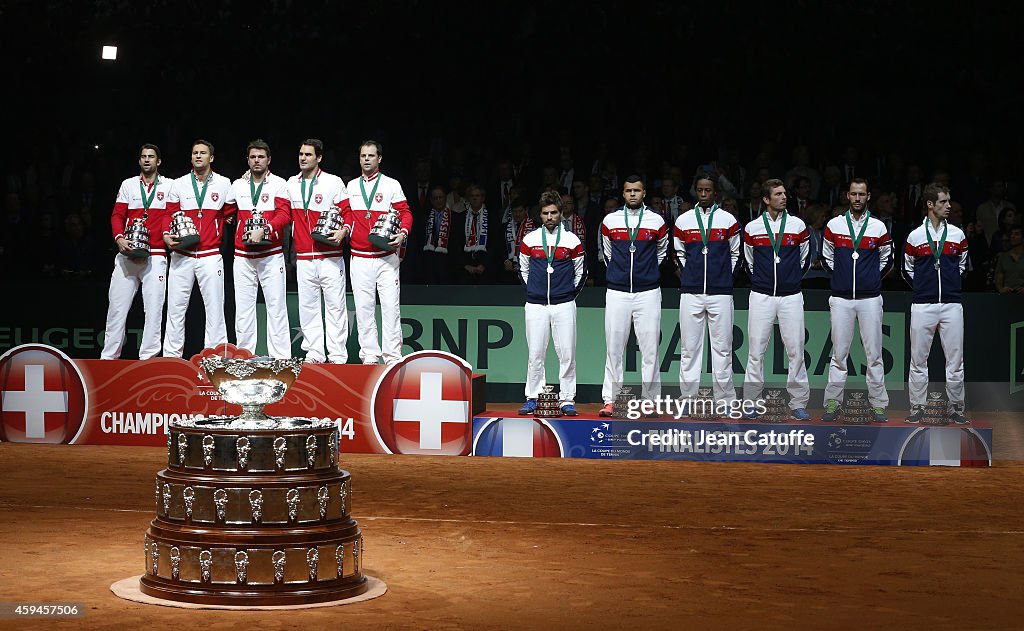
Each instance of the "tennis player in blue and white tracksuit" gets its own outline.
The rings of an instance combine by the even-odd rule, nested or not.
[[[522,415],[536,412],[538,395],[545,384],[545,358],[550,337],[553,341],[559,361],[560,399],[559,405],[564,415],[576,416],[575,402],[576,382],[576,297],[583,287],[586,277],[584,249],[579,237],[564,228],[561,221],[561,198],[556,192],[545,192],[540,198],[540,217],[543,225],[524,237],[519,250],[519,274],[527,296],[525,311],[526,334],[529,355],[525,388],[526,403],[520,411]]]
[[[964,414],[964,315],[961,300],[961,281],[968,264],[968,247],[964,231],[947,222],[950,206],[949,188],[938,184],[928,184],[921,195],[929,213],[923,223],[909,234],[905,245],[903,275],[913,288],[913,303],[911,309],[910,342],[911,358],[908,381],[911,412],[905,422],[918,424],[924,416],[928,385],[928,358],[937,328],[945,358],[946,390],[949,404],[948,419],[959,424],[970,423]]]
[[[615,398],[623,384],[623,354],[632,324],[641,354],[642,398],[653,400],[660,395],[661,386],[658,357],[658,348],[661,323],[661,297],[659,267],[666,257],[669,237],[666,225],[661,215],[644,205],[645,189],[639,176],[628,176],[623,187],[624,206],[606,216],[601,224],[601,256],[607,268],[605,326],[607,352],[602,394],[604,404],[600,416],[611,416]]]
[[[752,280],[749,304],[747,329],[749,346],[744,385],[744,400],[753,402],[760,397],[764,386],[763,361],[777,317],[788,360],[787,389],[790,395],[789,407],[795,420],[810,420],[806,409],[810,392],[804,354],[805,339],[804,302],[801,290],[801,280],[810,263],[809,231],[801,218],[787,214],[785,185],[782,180],[772,179],[762,185],[763,199],[767,210],[747,224],[744,230],[744,258]],[[756,413],[749,413],[746,418],[756,417]]]
[[[715,193],[713,180],[701,177],[695,184],[698,196],[698,205],[678,217],[674,226],[674,246],[681,273],[681,290],[679,313],[681,352],[679,380],[681,397],[694,397],[698,392],[701,376],[705,326],[710,336],[713,393],[715,400],[731,402],[736,399],[732,378],[732,349],[734,314],[733,279],[740,257],[741,238],[739,226],[734,216],[713,202]]]
[[[838,419],[848,373],[847,362],[853,337],[854,325],[858,324],[867,367],[866,377],[869,400],[875,422],[887,422],[885,408],[888,404],[888,396],[884,383],[884,367],[882,355],[882,315],[881,278],[887,274],[893,263],[891,239],[883,223],[870,215],[866,209],[870,196],[867,180],[856,178],[849,183],[850,209],[826,223],[822,251],[823,264],[832,272],[830,305],[833,352],[825,394],[825,412],[821,420],[830,422]]]

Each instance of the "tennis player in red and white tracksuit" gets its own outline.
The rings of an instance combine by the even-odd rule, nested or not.
[[[412,227],[412,216],[400,182],[381,173],[379,168],[382,158],[381,144],[371,140],[361,144],[359,158],[362,174],[348,183],[347,194],[350,211],[344,222],[352,226],[350,271],[356,315],[360,360],[365,364],[385,363],[392,364],[401,360],[402,334],[400,319],[400,300],[399,267],[402,259],[396,249],[403,245]],[[390,242],[391,251],[379,248],[369,241],[369,235],[379,217],[392,210],[398,212],[401,228]],[[378,295],[381,307],[381,339],[379,342],[375,316]]]
[[[214,157],[213,146],[205,141],[196,141],[192,148],[192,171],[175,180],[171,188],[164,221],[163,233],[165,242],[171,250],[168,282],[167,321],[162,354],[167,357],[181,357],[184,345],[184,321],[194,283],[198,281],[205,308],[205,324],[204,345],[207,349],[228,341],[224,313],[224,291],[223,262],[220,249],[225,223],[233,221],[236,211],[230,180],[214,172],[211,167]],[[170,232],[172,216],[180,209],[194,222],[200,238],[199,244],[187,249],[178,247],[178,242]]]
[[[581,290],[586,279],[584,248],[578,236],[564,227],[560,209],[561,199],[557,193],[545,192],[540,199],[540,216],[543,226],[525,235],[519,248],[518,259],[518,274],[526,292],[525,319],[528,353],[527,377],[525,388],[527,414],[535,411],[538,396],[545,384],[545,361],[549,339],[552,339],[559,362],[559,406],[566,415],[575,416],[576,372],[576,342],[577,336],[575,299]]]
[[[257,340],[256,305],[258,288],[262,287],[266,306],[267,324],[267,349],[270,356],[277,358],[291,358],[290,332],[287,312],[285,263],[281,242],[283,230],[291,221],[291,208],[284,204],[279,211],[276,206],[279,191],[286,185],[286,180],[268,171],[271,158],[269,147],[260,139],[248,145],[247,158],[250,169],[247,175],[231,184],[238,209],[233,270],[235,306],[235,324],[236,346],[255,353]],[[261,229],[256,230],[256,234],[246,234],[245,226],[256,210],[267,222],[267,234]],[[258,245],[265,237],[270,240],[270,244]]]
[[[628,176],[623,187],[624,207],[606,215],[601,224],[601,254],[606,267],[606,309],[605,314],[606,360],[602,391],[603,407],[599,412],[601,416],[612,416],[613,403],[623,384],[623,355],[631,326],[635,332],[641,356],[642,398],[652,400],[660,396],[661,386],[658,351],[661,321],[660,265],[666,257],[669,237],[664,218],[644,205],[645,188],[639,176]]]
[[[826,223],[823,239],[822,256],[824,264],[832,272],[830,305],[833,352],[825,394],[826,413],[822,420],[831,421],[839,417],[828,409],[842,402],[848,373],[847,362],[853,337],[854,325],[858,325],[867,365],[866,378],[869,399],[876,422],[886,422],[885,408],[889,400],[884,383],[884,365],[882,355],[882,314],[881,278],[892,268],[891,240],[884,223],[870,216],[867,206],[870,196],[867,182],[856,177],[849,185],[850,210]]]
[[[697,396],[700,383],[705,330],[710,334],[713,395],[716,401],[732,402],[736,398],[732,375],[732,346],[734,317],[733,278],[739,261],[741,241],[740,228],[734,216],[714,203],[715,185],[711,179],[701,178],[694,184],[699,198],[697,206],[679,216],[674,225],[674,246],[681,273],[681,288],[679,314],[681,351],[679,380],[682,398]]]
[[[802,278],[809,266],[809,233],[803,220],[786,212],[787,199],[783,180],[771,179],[762,184],[763,200],[767,209],[744,228],[744,258],[752,280],[749,302],[747,331],[749,343],[743,397],[748,402],[759,400],[764,384],[764,356],[773,333],[773,325],[777,318],[789,365],[787,387],[790,397],[789,406],[795,420],[810,420],[807,408],[810,392],[804,354],[805,340],[804,303],[801,287]],[[748,419],[756,414],[746,413]]]
[[[166,250],[162,235],[164,216],[173,180],[159,176],[158,169],[160,162],[159,149],[154,145],[149,144],[141,146],[139,162],[142,174],[124,180],[119,189],[111,217],[112,236],[118,248],[108,292],[108,303],[102,359],[116,359],[120,357],[125,340],[126,318],[141,284],[145,320],[139,354],[139,359],[146,359],[159,355],[161,348],[161,333],[167,274]],[[134,258],[126,255],[133,247],[125,238],[135,219],[142,219],[150,232],[150,257]]]
[[[340,177],[321,171],[319,167],[323,152],[322,141],[310,138],[300,146],[299,157],[300,173],[291,177],[278,194],[278,209],[289,209],[292,223],[292,236],[296,253],[296,267],[299,303],[300,326],[303,338],[302,345],[307,360],[313,362],[347,363],[348,315],[346,297],[346,273],[341,243],[351,226],[345,226],[336,231],[335,244],[327,244],[314,240],[311,235],[321,214],[335,206],[342,210],[348,206],[343,182]],[[321,296],[324,308],[321,313]]]
[[[968,244],[964,232],[947,221],[950,208],[950,190],[943,185],[929,184],[921,194],[929,213],[923,223],[908,235],[904,255],[903,274],[913,288],[913,301],[911,309],[910,342],[911,357],[908,382],[911,413],[906,422],[917,423],[924,417],[928,385],[928,359],[937,328],[945,358],[946,389],[949,405],[949,419],[961,425],[969,422],[964,413],[964,315],[961,300],[961,283],[968,264]]]

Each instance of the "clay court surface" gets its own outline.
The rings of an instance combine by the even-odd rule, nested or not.
[[[346,455],[342,465],[353,475],[353,513],[365,533],[366,572],[387,582],[389,592],[378,599],[341,607],[280,612],[204,611],[144,605],[119,599],[108,590],[112,583],[143,572],[143,534],[154,515],[152,478],[167,462],[164,448],[0,444],[0,601],[84,603],[85,618],[37,621],[0,619],[2,628],[193,629],[375,628],[398,629],[1023,629],[1024,618],[1024,427],[1019,417],[993,417],[996,464],[992,469],[919,468]]]

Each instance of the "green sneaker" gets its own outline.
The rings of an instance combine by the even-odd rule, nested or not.
[[[827,422],[835,422],[839,417],[841,413],[841,407],[839,401],[834,399],[831,399],[826,402],[825,411],[822,417],[822,421]]]
[[[884,423],[888,422],[888,418],[884,408],[880,407],[873,407],[872,410],[873,416],[872,421],[878,423]]]

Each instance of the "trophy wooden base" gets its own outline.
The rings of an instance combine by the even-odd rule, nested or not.
[[[253,606],[292,605],[341,600],[362,594],[369,587],[363,572],[363,539],[357,524],[351,517],[351,477],[337,466],[337,429],[333,423],[302,419],[270,419],[265,428],[252,426],[233,417],[171,423],[168,439],[168,467],[157,474],[155,489],[156,516],[145,535],[145,573],[139,581],[139,591],[154,598],[199,604]]]
[[[177,238],[178,244],[174,249],[179,250],[183,250],[192,248],[199,244],[200,240],[199,235],[189,235],[178,239]]]
[[[319,232],[314,232],[310,233],[313,240],[319,243],[336,247],[340,245],[335,241],[331,240],[328,236],[323,234]]]
[[[379,248],[388,252],[394,252],[397,248],[391,245],[386,237],[376,234],[371,233],[368,238],[370,243]]]
[[[144,248],[135,248],[126,253],[127,257],[135,259],[143,259],[151,257],[151,250]]]

